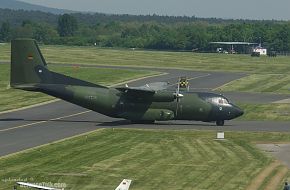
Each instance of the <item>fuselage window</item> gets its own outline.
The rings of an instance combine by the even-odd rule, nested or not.
[[[229,103],[225,98],[221,97],[214,97],[212,98],[208,98],[207,101],[214,104],[221,105],[229,105]]]

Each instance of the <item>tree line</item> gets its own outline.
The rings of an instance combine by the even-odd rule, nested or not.
[[[72,14],[56,15],[34,11],[22,11],[20,15],[33,14],[33,17],[24,17],[20,23],[18,18],[13,20],[13,16],[8,15],[6,20],[2,20],[0,27],[0,42],[8,42],[12,39],[24,37],[36,39],[39,43],[49,44],[72,45],[94,45],[102,47],[114,47],[137,48],[168,50],[186,50],[209,51],[215,47],[209,42],[218,41],[230,41],[253,42],[258,43],[261,41],[266,48],[280,52],[283,51],[290,51],[290,22],[282,21],[230,20],[214,19],[204,19],[192,17],[164,17],[156,15],[143,16],[121,15],[89,14],[76,13]],[[4,10],[7,12],[12,10]]]

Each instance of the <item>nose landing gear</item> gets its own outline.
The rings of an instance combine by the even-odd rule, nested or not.
[[[217,122],[216,120],[216,125],[219,126],[224,126],[224,120],[218,120]]]

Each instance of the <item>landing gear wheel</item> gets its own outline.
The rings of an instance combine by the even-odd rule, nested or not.
[[[224,120],[218,120],[220,121],[216,121],[216,125],[219,126],[224,126]]]

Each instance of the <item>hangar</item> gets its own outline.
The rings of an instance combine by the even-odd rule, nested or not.
[[[228,48],[229,46],[228,51],[224,51],[220,49],[222,48],[218,48],[217,51],[218,52],[222,53],[222,52],[226,53],[235,54],[236,52],[234,48],[236,46],[251,46],[258,45],[258,43],[242,42],[210,42],[210,44],[214,44],[228,46]]]

